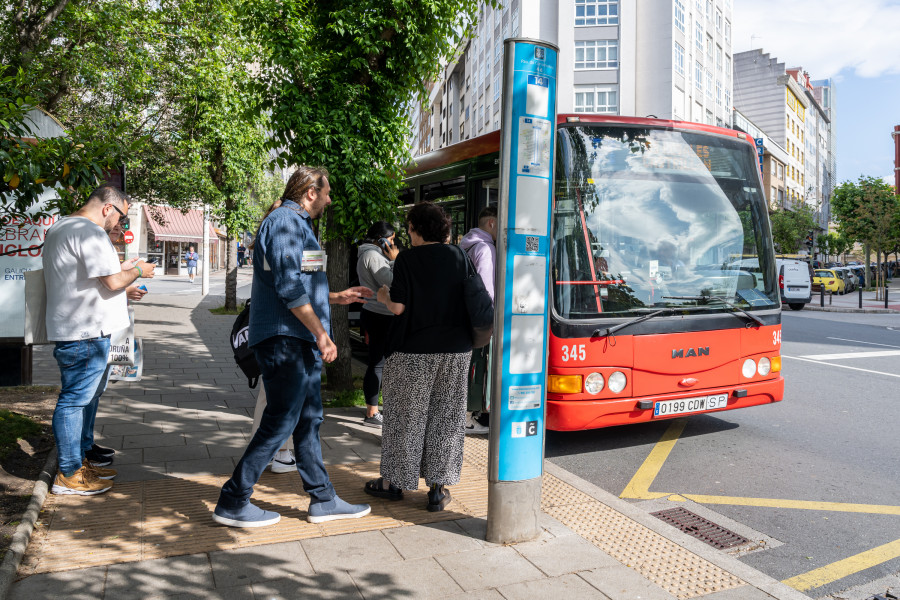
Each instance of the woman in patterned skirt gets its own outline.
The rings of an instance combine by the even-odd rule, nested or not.
[[[395,500],[403,499],[403,490],[416,490],[421,476],[429,486],[427,510],[440,512],[451,500],[446,486],[459,483],[463,459],[464,427],[467,393],[467,376],[472,346],[469,321],[463,296],[463,282],[467,275],[466,255],[450,243],[450,220],[441,208],[427,201],[414,206],[408,214],[407,221],[412,248],[396,257],[392,286],[381,286],[376,297],[396,315],[390,330],[382,386],[384,420],[380,477],[365,484],[365,491],[370,495]]]

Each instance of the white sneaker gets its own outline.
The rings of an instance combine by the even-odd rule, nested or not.
[[[276,454],[271,464],[270,471],[279,474],[294,472],[297,470],[296,462],[292,451],[288,450],[279,450]]]
[[[489,427],[483,426],[473,418],[472,413],[466,413],[465,426],[465,435],[483,435],[489,433]]]

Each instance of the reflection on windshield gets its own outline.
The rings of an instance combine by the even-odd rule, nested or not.
[[[745,143],[716,136],[663,130],[587,126],[561,129],[559,137],[557,186],[554,209],[553,250],[554,308],[561,317],[576,319],[626,316],[661,307],[702,306],[711,311],[728,310],[725,304],[703,300],[716,296],[744,309],[776,307],[778,299],[766,208],[757,184],[755,157]]]

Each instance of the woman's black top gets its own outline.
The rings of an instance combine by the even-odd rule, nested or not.
[[[471,329],[463,295],[463,281],[467,275],[466,256],[459,248],[446,244],[426,244],[401,252],[394,263],[394,276],[390,291],[391,301],[405,304],[405,310],[391,325],[387,355],[396,351],[415,354],[460,353],[472,350]]]

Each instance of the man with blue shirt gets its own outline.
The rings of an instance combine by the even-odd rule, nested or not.
[[[369,504],[352,505],[337,497],[324,465],[319,438],[319,428],[324,418],[320,391],[322,362],[333,362],[337,356],[337,348],[330,336],[330,304],[351,304],[372,296],[370,289],[360,286],[334,293],[329,292],[326,272],[326,260],[312,228],[312,220],[320,217],[331,201],[326,169],[301,166],[291,176],[281,199],[275,202],[262,222],[252,247],[254,272],[250,313],[249,342],[259,364],[267,400],[260,424],[231,477],[223,487],[212,517],[216,522],[233,527],[259,527],[278,523],[280,514],[254,506],[249,500],[255,484],[284,441],[292,434],[298,470],[310,499],[307,521],[314,523],[364,516],[370,512]]]

